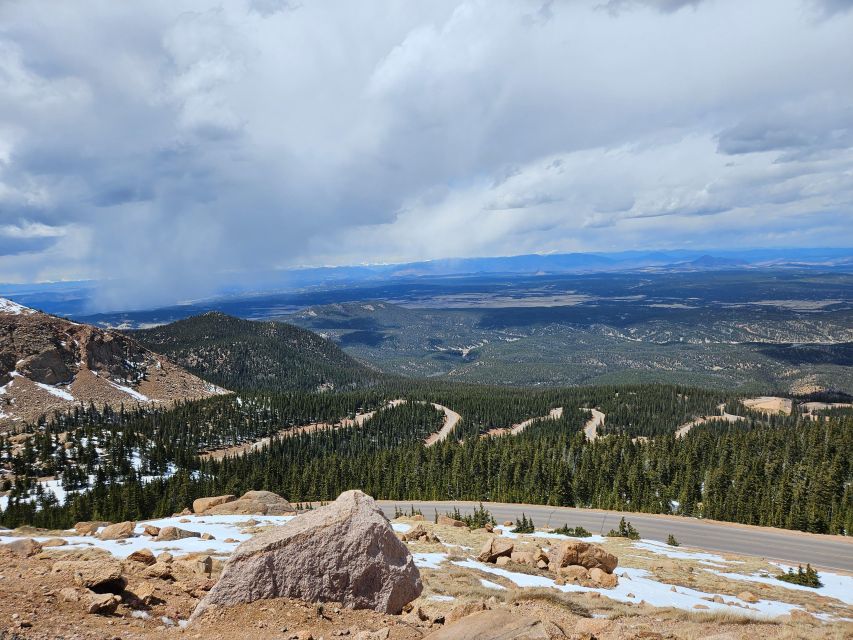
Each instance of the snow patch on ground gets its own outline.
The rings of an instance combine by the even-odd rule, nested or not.
[[[506,590],[506,587],[491,581],[484,579],[480,579],[481,585],[487,588],[497,590]]]
[[[70,535],[62,536],[68,543],[63,549],[90,547],[104,549],[116,557],[123,559],[135,551],[148,548],[156,555],[166,550],[174,554],[203,553],[226,556],[231,554],[239,543],[249,539],[253,534],[243,533],[250,519],[256,522],[255,526],[284,525],[296,516],[267,516],[221,515],[192,517],[189,522],[181,522],[184,517],[172,517],[138,523],[135,530],[137,536],[124,541],[108,540],[101,540],[95,537]],[[157,542],[147,536],[142,535],[144,524],[160,527],[173,526],[200,534],[209,533],[214,536],[215,540],[203,540],[195,537],[174,541]],[[0,536],[0,543],[9,542],[17,538]],[[36,541],[43,541],[55,536],[35,537]],[[225,539],[233,539],[237,542],[225,542]]]
[[[440,564],[447,559],[447,554],[443,553],[414,553],[412,554],[416,567],[421,568],[438,569]]]
[[[411,530],[412,526],[406,523],[392,523],[392,529],[396,532],[401,533],[405,533]]]
[[[853,605],[853,577],[821,571],[819,573],[820,579],[824,586],[819,588],[812,588],[779,580],[774,576],[764,573],[758,573],[749,575],[705,569],[704,570],[727,579],[766,584],[778,587],[808,592],[836,599],[848,605]],[[787,571],[788,566],[778,565],[783,573]]]
[[[150,400],[148,397],[131,388],[126,386],[120,385],[109,380],[106,381],[113,387],[129,395],[138,401],[143,402],[149,402]]]
[[[724,596],[727,601],[736,602],[749,608],[712,602],[705,599],[717,594],[703,592],[684,587],[676,587],[677,591],[671,591],[671,585],[651,580],[649,571],[633,568],[623,568],[617,571],[619,578],[618,586],[611,589],[585,587],[573,584],[557,585],[552,579],[542,576],[517,573],[472,560],[452,562],[458,566],[477,570],[500,576],[510,580],[520,587],[543,588],[554,588],[564,592],[585,592],[596,591],[615,601],[637,603],[643,601],[650,605],[658,607],[672,607],[687,610],[694,610],[694,605],[703,605],[710,611],[717,610],[749,615],[774,617],[787,615],[797,606],[777,601],[762,600],[754,604],[749,604],[730,596]]]
[[[45,384],[36,382],[36,386],[46,391],[52,395],[61,399],[69,401],[75,401],[74,396],[66,391],[60,388]]]
[[[531,534],[523,534],[513,533],[514,526],[509,526],[499,525],[494,527],[494,531],[499,531],[502,536],[511,539],[517,539],[521,536],[530,537],[561,540],[580,540],[593,543],[601,543],[607,540],[604,536],[594,535],[587,537],[574,537],[551,532],[537,531]]]
[[[665,543],[652,540],[643,540],[633,543],[634,548],[642,549],[657,554],[666,556],[670,558],[712,562],[717,563],[728,563],[726,559],[718,555],[709,553],[694,551],[690,551],[670,546]]]
[[[9,299],[0,297],[0,313],[4,313],[14,315],[37,313],[34,310],[19,304]]]

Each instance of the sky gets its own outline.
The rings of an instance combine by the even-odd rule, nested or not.
[[[104,306],[151,304],[210,294],[226,274],[280,268],[550,252],[757,247],[853,247],[853,0],[487,0],[464,2],[231,0],[223,2],[76,0],[0,0],[0,282],[99,279]]]

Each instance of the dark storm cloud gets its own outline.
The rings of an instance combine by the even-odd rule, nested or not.
[[[108,278],[99,306],[139,306],[210,294],[228,274],[279,267],[514,253],[675,246],[704,237],[729,244],[766,236],[754,231],[768,225],[810,244],[851,243],[851,118],[853,63],[853,14],[836,2],[771,0],[528,2],[440,1],[425,3],[299,3],[274,0],[237,0],[227,3],[61,3],[37,0],[0,5],[0,230],[0,280]],[[838,221],[829,239],[810,236],[809,215]]]

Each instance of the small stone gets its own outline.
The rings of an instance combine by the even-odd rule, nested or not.
[[[86,610],[88,614],[109,615],[114,613],[121,601],[120,597],[116,595],[108,593],[104,594],[91,593],[89,595]]]
[[[155,556],[151,550],[145,548],[132,552],[127,558],[128,561],[136,562],[150,566],[156,562]]]
[[[69,587],[65,587],[60,590],[60,598],[65,602],[77,602],[81,599],[76,589]]]

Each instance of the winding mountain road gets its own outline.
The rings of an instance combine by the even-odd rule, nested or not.
[[[618,526],[620,518],[625,516],[644,538],[665,542],[669,534],[673,534],[682,545],[713,551],[761,557],[794,565],[809,563],[820,569],[853,573],[853,538],[840,536],[823,535],[684,517],[522,504],[483,503],[499,523],[508,520],[514,521],[523,514],[532,518],[538,528],[581,525],[595,534],[603,534]],[[407,510],[412,505],[430,519],[436,510],[440,515],[457,507],[464,514],[471,514],[480,503],[441,501],[379,501],[387,516],[393,517],[395,505]]]
[[[432,434],[426,439],[424,443],[427,448],[446,439],[453,431],[458,423],[461,419],[461,415],[445,406],[434,403],[431,403],[433,407],[444,412],[445,416],[445,423],[439,431]]]
[[[599,426],[603,426],[606,418],[604,413],[596,409],[592,409],[582,408],[582,410],[587,410],[591,412],[592,416],[586,423],[584,427],[584,432],[588,441],[593,441],[598,438],[597,430]]]

